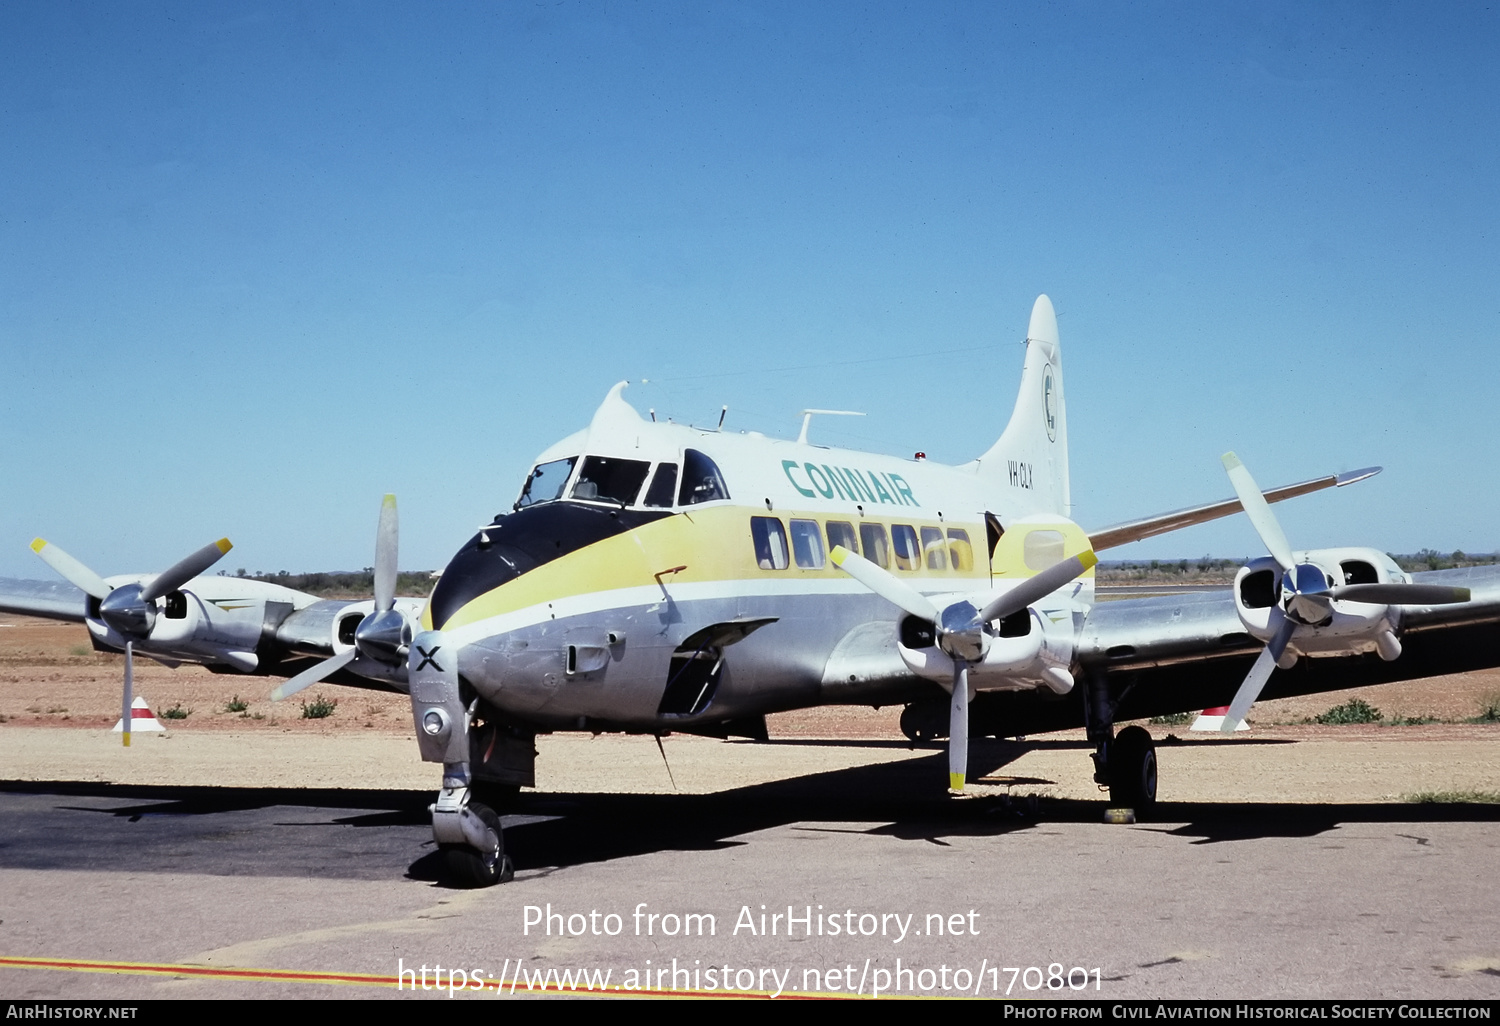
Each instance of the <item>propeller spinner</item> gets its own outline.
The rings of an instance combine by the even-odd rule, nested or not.
[[[984,626],[1015,613],[1071,582],[1097,563],[1097,557],[1091,550],[1065,560],[1008,589],[994,594],[979,608],[965,598],[940,608],[926,596],[878,565],[838,545],[829,553],[832,562],[876,594],[913,615],[934,624],[937,644],[953,661],[952,699],[950,708],[949,759],[950,790],[961,793],[966,781],[968,745],[968,677],[971,664],[983,658],[990,642]]]
[[[1331,617],[1335,600],[1384,605],[1435,605],[1468,602],[1470,589],[1399,582],[1351,584],[1334,584],[1323,567],[1309,560],[1298,561],[1270,507],[1247,469],[1232,451],[1221,458],[1239,501],[1272,559],[1281,569],[1280,601],[1273,611],[1274,633],[1245,678],[1231,703],[1220,730],[1232,734],[1250,710],[1277,664],[1286,666],[1287,649],[1298,630],[1314,631]],[[1399,645],[1392,636],[1385,639],[1381,655],[1393,659],[1399,654]]]
[[[131,583],[113,587],[88,567],[65,551],[41,538],[35,538],[31,547],[36,554],[62,577],[98,601],[98,618],[125,639],[122,727],[123,746],[130,746],[133,693],[133,649],[136,641],[148,639],[156,618],[156,602],[203,573],[232,548],[232,544],[226,537],[203,547],[143,584]]]

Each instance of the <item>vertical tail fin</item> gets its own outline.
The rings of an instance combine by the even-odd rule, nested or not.
[[[1041,294],[1034,304],[1028,329],[1021,384],[1012,416],[996,444],[969,466],[985,483],[985,493],[996,506],[994,512],[1006,517],[1045,514],[1071,516],[1066,419],[1059,340],[1055,314],[1050,298]]]

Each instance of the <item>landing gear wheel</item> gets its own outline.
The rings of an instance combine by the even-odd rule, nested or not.
[[[1138,726],[1131,726],[1120,732],[1111,745],[1109,752],[1110,799],[1113,806],[1131,808],[1140,816],[1145,816],[1155,806],[1158,774],[1154,741],[1146,730]]]
[[[941,739],[947,734],[947,707],[942,707],[935,716],[932,705],[918,702],[905,705],[900,718],[900,728],[910,742],[929,742]]]
[[[446,845],[442,847],[450,875],[459,886],[470,888],[486,887],[512,880],[514,873],[511,859],[504,851],[503,835],[498,815],[485,805],[471,802],[467,808],[488,826],[500,841],[498,850],[492,854],[480,852],[466,845]]]

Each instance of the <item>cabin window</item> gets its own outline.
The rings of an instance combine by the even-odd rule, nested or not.
[[[897,568],[901,570],[912,571],[920,568],[922,561],[916,530],[911,525],[897,524],[892,526],[892,536]]]
[[[866,522],[859,525],[859,531],[864,557],[882,568],[886,569],[890,567],[889,543],[883,524]]]
[[[536,466],[528,477],[519,498],[514,507],[518,509],[545,502],[553,501],[562,497],[563,490],[577,460],[577,456],[553,461]]]
[[[1023,561],[1029,569],[1040,572],[1047,569],[1063,560],[1065,551],[1064,535],[1060,531],[1050,530],[1034,530],[1027,534],[1023,543]]]
[[[838,521],[828,521],[826,528],[826,535],[830,552],[835,546],[841,546],[853,554],[859,554],[859,546],[856,533],[851,523]]]
[[[672,507],[677,484],[678,466],[674,463],[663,463],[658,466],[644,501],[644,505],[650,507]]]
[[[942,532],[939,528],[923,527],[921,531],[922,550],[925,556],[926,565],[928,569],[941,571],[946,570],[948,565],[947,554]]]
[[[751,517],[751,532],[758,567],[767,570],[778,570],[785,569],[789,566],[787,540],[784,526],[779,518],[769,517]]]
[[[730,496],[718,468],[712,459],[700,451],[688,449],[684,451],[683,477],[679,494],[679,505],[689,505],[718,500],[728,500]]]
[[[967,531],[960,529],[949,529],[947,533],[949,545],[949,552],[952,568],[958,571],[965,572],[973,570],[973,550]]]
[[[617,503],[625,507],[633,503],[640,491],[650,467],[649,462],[589,455],[585,460],[571,493],[574,499]]]
[[[825,562],[821,533],[817,521],[793,518],[790,522],[793,554],[797,566],[804,569],[821,569]]]

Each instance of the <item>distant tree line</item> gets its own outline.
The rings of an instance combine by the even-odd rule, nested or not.
[[[1248,562],[1251,557],[1233,559],[1205,556],[1196,559],[1100,561],[1096,579],[1105,584],[1160,583],[1195,584],[1230,583],[1241,566]],[[1428,547],[1413,554],[1391,554],[1391,558],[1406,572],[1415,572],[1500,563],[1500,553],[1481,554],[1467,553],[1459,550],[1444,554]]]
[[[354,599],[370,599],[374,595],[373,566],[359,571],[335,571],[292,574],[284,570],[273,573],[258,570],[252,573],[243,568],[237,569],[232,576],[271,583],[325,598]],[[432,572],[398,572],[396,589],[397,595],[426,597],[430,593],[435,583]],[[229,576],[228,571],[221,571],[220,576]]]

